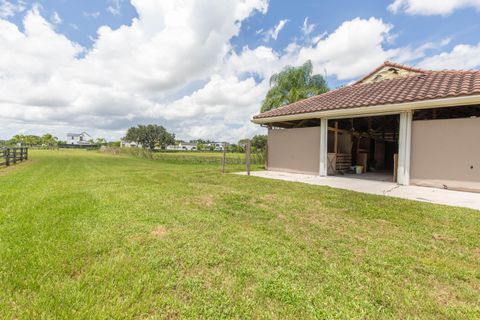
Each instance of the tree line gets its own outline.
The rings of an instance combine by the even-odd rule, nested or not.
[[[59,140],[57,137],[49,133],[41,135],[26,135],[20,134],[14,135],[11,139],[5,140],[0,140],[0,145],[3,146],[16,146],[14,145],[29,146],[59,147],[58,146],[66,143],[66,141]],[[89,140],[90,143],[96,145],[100,145],[115,144],[115,142],[108,142],[103,138],[98,138]],[[120,146],[120,142],[118,142],[118,146]]]
[[[165,150],[166,146],[185,142],[180,140],[175,140],[175,134],[168,132],[163,126],[155,125],[138,125],[140,126],[130,128],[125,136],[124,141],[135,142],[141,145],[145,148],[152,150],[158,148]],[[42,135],[28,135],[18,134],[7,140],[0,140],[0,146],[14,146],[19,145],[23,146],[50,147],[57,147],[67,143],[60,140],[55,136],[49,133]],[[252,152],[260,152],[265,150],[267,136],[263,135],[256,135],[251,140]],[[196,145],[198,151],[213,151],[214,149],[212,145],[215,141],[204,139],[195,139],[188,142]],[[241,139],[237,144],[231,143],[226,143],[226,152],[240,153],[245,152],[245,148],[247,139]],[[107,142],[104,138],[98,138],[89,142],[96,145],[105,145],[113,147],[120,147],[120,141]]]
[[[0,141],[0,145],[12,146],[16,145],[29,146],[57,146],[59,142],[58,138],[48,133],[41,136],[33,135],[26,135],[18,134],[12,137],[11,139],[7,140]]]
[[[184,143],[184,141],[178,140],[175,139],[175,134],[168,132],[163,126],[152,124],[147,125],[140,125],[129,128],[123,140],[127,142],[134,142],[143,148],[152,150],[157,149],[166,149],[167,146],[180,143]],[[267,135],[256,135],[251,140],[252,151],[257,152],[265,151],[267,140]],[[198,151],[212,151],[216,149],[212,145],[217,142],[209,140],[197,139],[195,140],[190,140],[189,143],[195,144]],[[237,144],[225,143],[226,151],[231,152],[245,152],[245,147],[248,139],[242,139]]]

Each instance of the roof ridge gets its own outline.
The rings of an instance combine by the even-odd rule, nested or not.
[[[427,73],[433,71],[431,70],[427,70],[413,67],[413,66],[406,65],[392,62],[387,60],[372,71],[354,83],[352,84],[354,85],[358,84],[369,78],[371,76],[379,71],[383,68],[388,66],[402,69],[414,72],[423,73]]]
[[[397,67],[412,71],[423,73],[430,72],[434,70],[424,69],[420,68],[404,64],[396,63],[388,61],[384,61],[384,66],[390,66]]]

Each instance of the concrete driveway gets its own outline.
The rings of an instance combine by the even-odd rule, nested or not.
[[[376,181],[347,177],[331,176],[327,177],[274,171],[256,171],[251,173],[252,176],[273,179],[317,185],[326,186],[371,194],[382,195],[438,204],[468,208],[480,210],[480,193],[473,193],[423,187],[415,186],[400,186],[392,182]],[[241,175],[246,175],[246,173],[237,173]]]

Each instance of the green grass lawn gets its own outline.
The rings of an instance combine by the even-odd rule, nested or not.
[[[93,151],[32,151],[29,162],[0,170],[0,319],[155,319],[198,318],[383,319],[387,318],[456,319],[480,319],[480,212],[357,193],[315,186],[220,173],[218,165],[177,163],[106,154]],[[241,170],[230,165],[229,170]]]

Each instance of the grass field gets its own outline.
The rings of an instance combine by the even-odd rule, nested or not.
[[[220,173],[218,165],[177,163],[98,153],[94,151],[32,151],[29,162],[0,170],[0,319],[161,319],[192,318],[389,319],[480,319],[480,213],[472,210],[446,207],[300,184]],[[228,170],[241,170],[232,166]]]
[[[120,152],[127,154],[139,156],[141,155],[147,158],[150,158],[167,162],[196,164],[214,164],[221,165],[223,158],[223,152],[215,152],[181,151],[174,152],[166,151],[156,152],[145,154],[145,151],[134,148],[130,149],[121,149]],[[226,152],[225,157],[226,165],[234,165],[245,164],[246,160],[246,153],[234,153]],[[265,161],[264,153],[252,153],[250,159],[252,164],[264,165]]]

